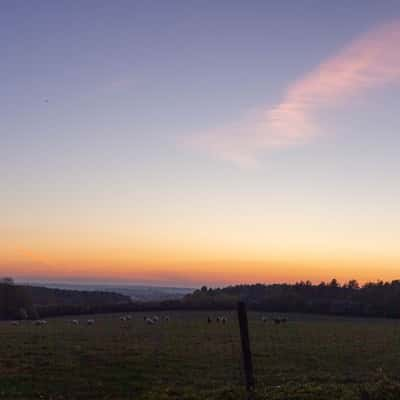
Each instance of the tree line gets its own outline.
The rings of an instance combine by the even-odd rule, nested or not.
[[[370,282],[361,286],[355,279],[341,285],[335,278],[329,282],[325,283],[313,284],[309,281],[303,281],[293,284],[269,284],[239,285],[213,289],[205,286],[184,298],[183,302],[198,306],[220,308],[232,307],[240,300],[245,300],[251,309],[272,312],[292,312],[366,316],[379,316],[400,318],[400,279],[389,282]]]
[[[53,289],[16,285],[10,278],[0,280],[0,319],[31,319],[55,316],[106,313],[173,310],[211,310],[234,309],[239,300],[246,301],[250,309],[268,312],[291,312],[400,318],[400,279],[389,282],[370,282],[360,286],[355,279],[341,285],[335,278],[326,283],[313,284],[309,281],[292,284],[261,284],[228,286],[224,288],[209,288],[205,286],[179,300],[174,300],[147,302],[134,302],[127,296],[109,292],[97,292]]]

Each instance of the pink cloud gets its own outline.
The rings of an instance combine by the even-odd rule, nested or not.
[[[271,108],[262,108],[248,114],[237,121],[190,138],[189,141],[192,146],[203,149],[217,157],[240,164],[251,165],[257,162],[258,155],[267,149],[283,148],[310,141],[318,133],[318,111],[343,102],[370,89],[400,82],[400,53],[398,49],[400,42],[400,20],[396,20],[379,27],[356,39],[334,56],[322,63],[309,73],[293,83],[287,88],[282,101]]]

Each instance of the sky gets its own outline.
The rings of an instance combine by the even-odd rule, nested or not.
[[[400,3],[396,1],[240,1],[43,1],[5,1],[0,16],[0,183],[0,276],[11,276],[21,280],[154,283],[175,286],[222,285],[246,282],[294,282],[300,280],[390,280],[400,278],[400,160],[398,153],[400,142],[400,53]]]

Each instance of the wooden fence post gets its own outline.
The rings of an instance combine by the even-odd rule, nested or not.
[[[246,388],[249,400],[253,399],[254,387],[254,380],[252,360],[249,337],[248,322],[246,305],[244,302],[240,301],[237,308],[240,331],[243,363],[244,370],[246,382]]]

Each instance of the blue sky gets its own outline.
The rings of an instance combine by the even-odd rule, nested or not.
[[[209,137],[214,144],[220,126],[224,135],[230,125],[256,109],[269,109],[285,102],[285,94],[296,83],[364,35],[400,17],[400,2],[243,1],[121,1],[51,2],[3,1],[0,22],[1,71],[0,176],[4,188],[0,201],[0,228],[8,238],[1,264],[5,270],[27,263],[35,265],[45,257],[55,274],[82,260],[89,276],[96,276],[98,263],[112,267],[113,259],[96,255],[102,245],[95,241],[87,246],[86,256],[66,260],[47,251],[56,246],[48,236],[66,237],[63,246],[71,253],[84,251],[73,240],[75,232],[87,231],[96,238],[109,231],[111,241],[120,242],[126,265],[140,270],[147,253],[139,261],[129,254],[130,240],[137,244],[139,254],[143,247],[161,255],[156,263],[160,274],[175,273],[175,264],[202,263],[202,254],[207,253],[207,263],[224,258],[242,243],[255,243],[232,257],[252,260],[251,254],[257,254],[257,262],[268,261],[270,252],[281,252],[271,237],[268,222],[281,225],[288,259],[314,258],[315,248],[332,242],[332,252],[341,252],[346,260],[371,251],[370,244],[376,242],[379,248],[372,255],[378,259],[383,252],[394,264],[400,257],[390,238],[399,234],[399,163],[397,153],[399,143],[399,85],[396,78],[361,93],[354,93],[318,111],[317,133],[309,140],[279,149],[261,148],[252,142],[249,147],[256,146],[257,166],[247,167],[227,159],[206,148],[186,145],[188,137]],[[236,220],[239,233],[229,242],[229,229],[218,229],[209,234],[217,246],[210,250],[204,220],[220,226]],[[231,260],[227,260],[216,279],[229,281]],[[291,226],[308,220],[316,222],[315,231]],[[331,258],[330,250],[318,255],[323,260]],[[251,233],[259,215],[260,223],[253,238]],[[363,278],[364,274],[350,265],[350,269]],[[183,256],[174,260],[181,249]],[[304,235],[309,241],[297,240]]]

